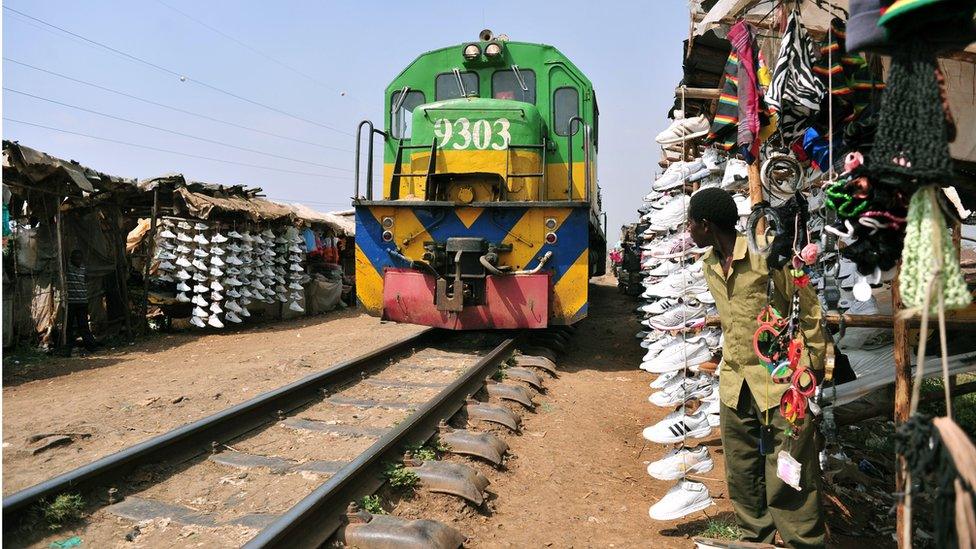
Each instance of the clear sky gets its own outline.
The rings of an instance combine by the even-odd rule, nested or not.
[[[590,77],[597,90],[601,112],[599,176],[609,220],[609,241],[617,241],[621,223],[633,221],[660,155],[652,137],[663,128],[681,70],[681,42],[688,32],[687,5],[682,0],[519,2],[395,2],[120,0],[4,0],[4,6],[118,50],[113,53],[4,8],[3,13],[3,137],[117,175],[142,178],[177,171],[197,181],[260,186],[271,198],[302,202],[323,211],[347,208],[352,191],[353,133],[360,119],[369,118],[381,125],[382,92],[390,80],[420,52],[475,39],[482,28],[508,34],[512,40],[554,44]],[[29,68],[24,64],[210,118],[190,115]],[[9,119],[201,157],[195,158],[26,125]],[[117,117],[111,118],[27,96],[23,93]]]

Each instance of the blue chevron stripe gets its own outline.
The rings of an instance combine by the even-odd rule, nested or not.
[[[547,264],[547,268],[554,268],[553,284],[558,282],[588,245],[588,210],[584,208],[574,208],[570,214],[556,231],[557,240],[556,244],[544,244],[525,268],[531,268],[535,266],[538,259],[548,251],[553,251],[553,263]]]
[[[372,213],[369,207],[356,207],[356,243],[362,250],[381,276],[386,267],[398,266],[403,267],[408,266],[401,260],[397,260],[386,251],[395,249],[394,242],[383,242],[382,237],[382,226]]]

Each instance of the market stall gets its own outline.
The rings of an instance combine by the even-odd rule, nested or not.
[[[956,375],[976,370],[976,352],[971,337],[955,337],[976,331],[976,309],[972,304],[976,280],[972,260],[959,259],[966,238],[971,238],[976,203],[973,143],[976,138],[976,44],[972,10],[944,7],[945,2],[897,2],[884,13],[877,2],[719,0],[692,3],[692,34],[682,51],[684,78],[677,88],[671,126],[659,135],[666,172],[651,186],[638,226],[646,304],[637,309],[650,331],[641,333],[648,353],[641,368],[682,380],[699,379],[672,373],[689,369],[653,352],[663,347],[657,329],[669,327],[670,299],[680,298],[682,315],[700,318],[703,325],[718,325],[718,318],[706,319],[708,294],[682,295],[701,278],[681,228],[688,195],[713,186],[733,192],[741,216],[739,229],[751,239],[749,249],[778,269],[786,266],[795,286],[816,288],[829,341],[823,381],[786,388],[786,395],[801,395],[779,408],[791,422],[822,413],[824,435],[831,441],[838,423],[866,419],[886,409],[899,425],[899,467],[894,490],[899,546],[911,546],[911,470],[916,476],[915,490],[927,488],[932,473],[919,457],[918,440],[940,440],[930,421],[914,414],[921,399],[944,398],[951,424],[952,397],[975,389],[972,383],[956,385]],[[808,313],[796,301],[775,306],[777,316],[758,326],[756,352],[775,378],[796,367],[805,336],[795,330],[795,319]],[[652,506],[651,517],[671,517],[677,501],[708,502],[698,486],[680,484],[668,494],[672,501]],[[945,395],[920,395],[920,380],[944,377]],[[691,321],[674,344],[686,350],[702,336],[686,332],[702,328]],[[965,545],[946,520],[938,525],[937,539]],[[667,427],[698,422],[693,412],[666,419]],[[644,432],[651,441],[670,439],[656,424]],[[964,480],[954,490],[962,502],[973,489]],[[660,386],[690,395],[684,386],[655,381]],[[939,454],[944,463],[965,458],[954,449],[953,455]],[[850,406],[872,395],[882,397],[860,408]],[[690,366],[695,373],[706,360],[703,353]],[[691,382],[691,392],[708,393]],[[697,457],[675,450],[693,463]],[[953,431],[940,425],[941,437]]]

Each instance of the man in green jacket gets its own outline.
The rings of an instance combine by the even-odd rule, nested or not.
[[[775,383],[753,349],[753,335],[758,327],[756,318],[768,303],[783,315],[788,313],[795,286],[785,269],[770,271],[764,256],[750,252],[747,238],[736,231],[737,209],[731,194],[719,188],[706,188],[691,196],[688,214],[689,232],[698,247],[712,246],[703,259],[704,275],[717,307],[724,336],[723,363],[720,374],[720,408],[721,436],[726,462],[726,475],[730,498],[745,540],[771,543],[777,530],[785,543],[792,547],[824,547],[825,530],[820,494],[820,473],[813,415],[808,411],[798,425],[798,437],[788,436],[790,425],[779,411],[780,399],[790,384]],[[826,346],[821,325],[821,307],[813,288],[799,287],[800,332],[806,348],[800,363],[815,370],[822,370]],[[781,451],[787,451],[801,466],[800,491],[777,477],[777,460]],[[760,451],[761,430],[767,430],[767,441],[773,442],[763,456]],[[772,292],[768,292],[770,277],[773,282]]]

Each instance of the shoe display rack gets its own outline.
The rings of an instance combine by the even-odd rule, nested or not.
[[[167,217],[162,219],[160,229],[155,236],[153,260],[149,270],[151,283],[163,293],[174,293],[176,307],[163,307],[171,316],[190,310],[189,323],[199,328],[224,328],[226,323],[241,324],[252,315],[248,307],[259,303],[270,304],[279,303],[293,312],[304,313],[304,284],[308,278],[303,265],[305,258],[304,241],[295,227],[273,228],[238,228],[198,220]]]
[[[677,129],[670,128],[657,138],[665,145],[665,171],[654,181],[639,210],[640,220],[634,225],[633,252],[639,264],[639,304],[636,308],[643,330],[636,335],[645,353],[639,368],[657,376],[650,383],[649,404],[674,410],[661,420],[645,428],[642,435],[648,442],[673,446],[664,456],[648,465],[647,472],[653,479],[674,483],[665,496],[649,508],[649,517],[661,521],[674,520],[714,505],[707,486],[695,480],[695,475],[711,472],[714,464],[707,447],[696,442],[712,435],[719,422],[718,380],[722,341],[721,330],[706,325],[706,318],[715,314],[714,301],[705,283],[701,259],[705,249],[697,248],[688,233],[686,217],[690,194],[699,188],[720,185],[729,189],[744,187],[746,174],[737,163],[724,161],[713,149],[703,150],[696,145],[703,135],[701,121],[681,119],[679,114]],[[625,264],[628,242],[623,238]],[[620,285],[631,284],[629,279]]]

